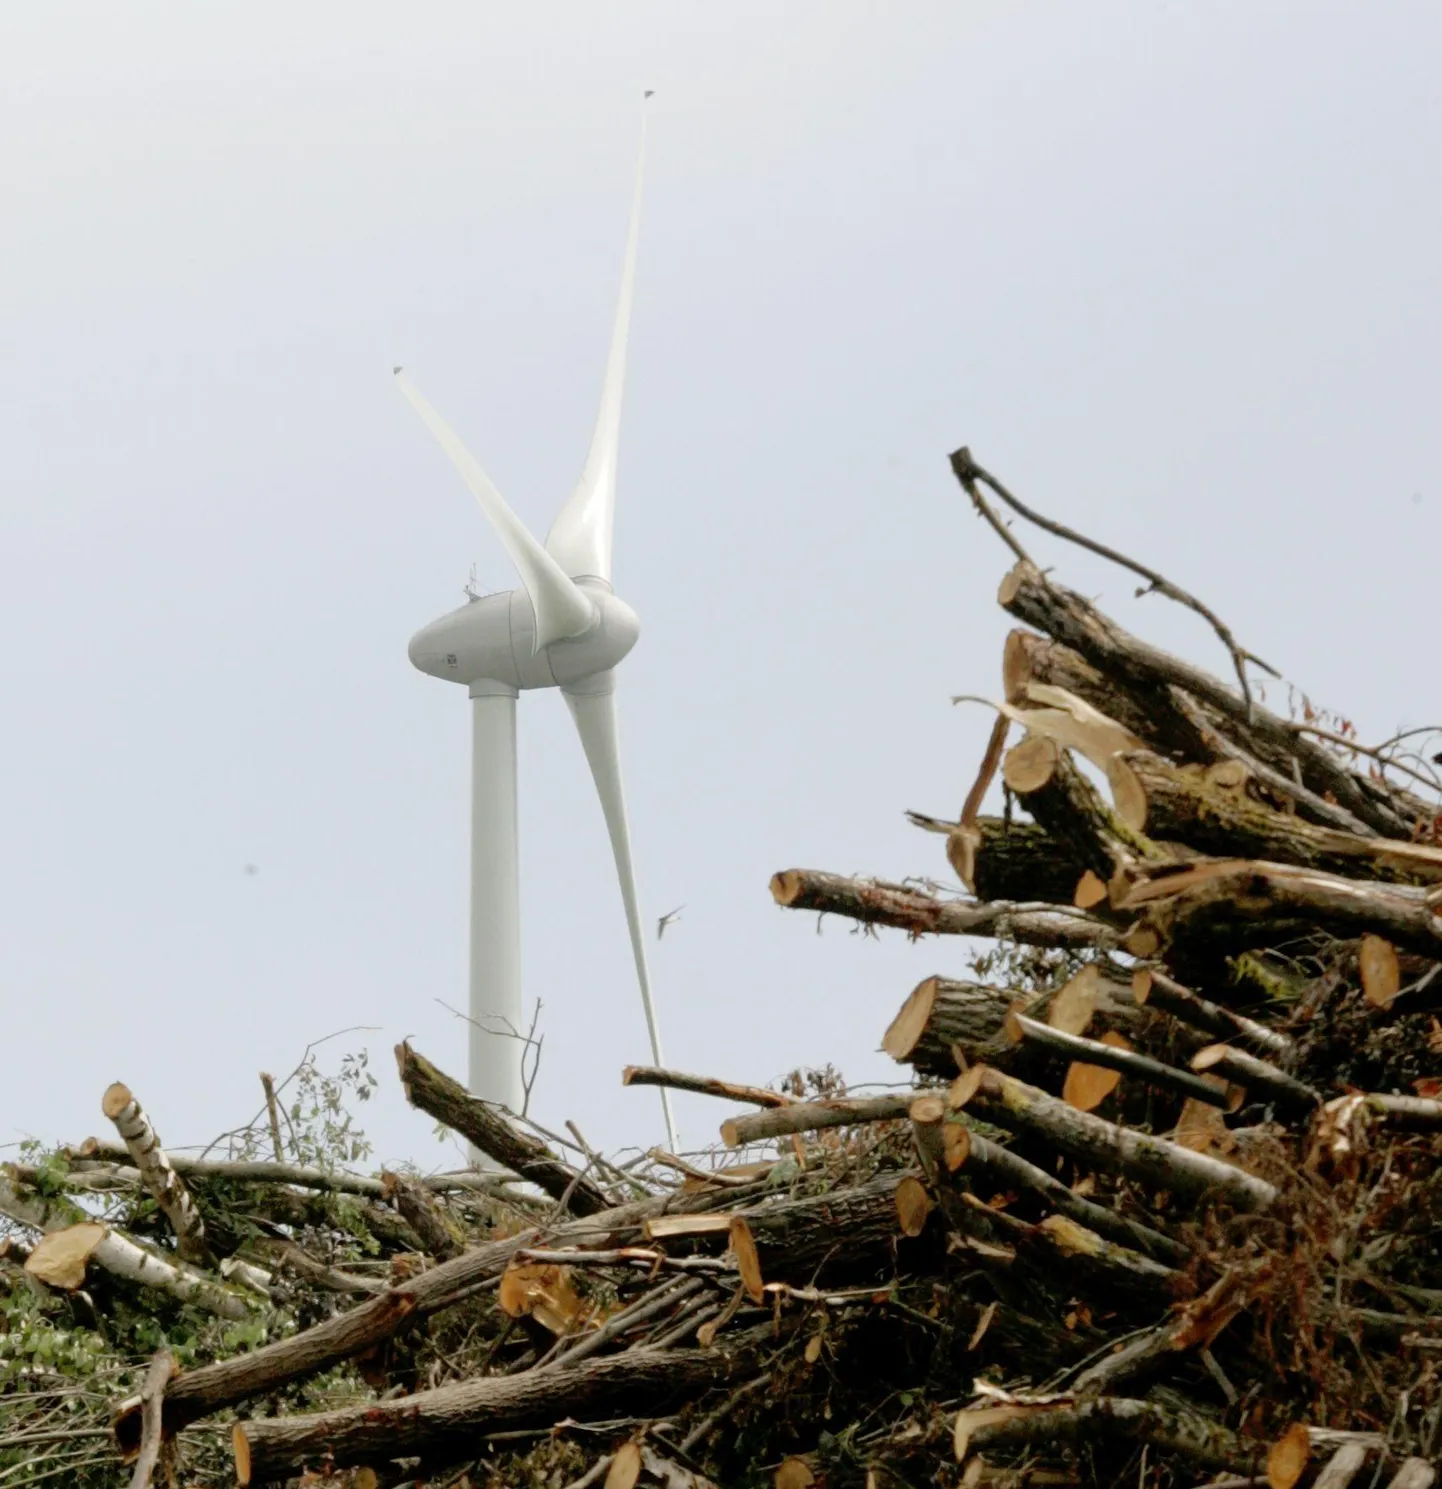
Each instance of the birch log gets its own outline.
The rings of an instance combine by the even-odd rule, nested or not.
[[[172,1166],[151,1122],[131,1091],[123,1083],[115,1082],[107,1089],[102,1100],[102,1111],[114,1124],[147,1189],[169,1221],[176,1235],[178,1250],[182,1259],[198,1265],[213,1265],[215,1260],[205,1236],[203,1220],[187,1188]]]

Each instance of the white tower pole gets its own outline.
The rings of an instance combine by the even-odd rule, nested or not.
[[[471,840],[469,1085],[471,1094],[519,1113],[522,1103],[523,1012],[521,979],[517,802],[516,690],[505,683],[480,681],[470,685],[473,719]]]

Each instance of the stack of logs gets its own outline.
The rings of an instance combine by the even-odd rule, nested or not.
[[[974,977],[929,976],[903,1001],[881,1045],[914,1079],[895,1095],[752,1087],[654,1069],[627,1070],[626,1084],[669,1084],[751,1108],[724,1121],[717,1151],[626,1166],[489,1109],[405,1044],[396,1051],[406,1096],[526,1182],[523,1192],[490,1175],[348,1177],[276,1163],[170,1160],[129,1090],[105,1095],[119,1143],[89,1143],[43,1173],[14,1166],[0,1183],[0,1211],[28,1230],[9,1245],[30,1283],[65,1296],[150,1298],[154,1308],[269,1320],[270,1341],[175,1368],[165,1352],[114,1415],[114,1452],[142,1486],[168,1457],[180,1483],[387,1485],[829,1486],[1376,1485],[1426,1489],[1442,1446],[1442,1181],[1437,1160],[1442,1123],[1442,861],[1436,805],[1213,677],[1143,643],[1022,558],[1001,587],[1001,605],[1026,626],[1007,640],[996,730],[959,818],[912,817],[939,837],[967,895],[792,869],[771,881],[777,903],[926,937],[989,937]],[[372,1261],[341,1264],[323,1254],[317,1196],[349,1188]],[[76,1213],[71,1195],[127,1190],[153,1197],[155,1224],[142,1236]],[[207,1476],[197,1434],[219,1419],[229,1435],[225,1476]],[[979,810],[999,776],[1007,814]]]

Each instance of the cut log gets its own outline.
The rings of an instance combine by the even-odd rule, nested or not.
[[[591,1215],[607,1209],[611,1202],[602,1188],[555,1156],[543,1142],[518,1128],[496,1108],[469,1095],[462,1086],[412,1049],[409,1043],[401,1043],[395,1050],[402,1087],[409,1102],[468,1139],[479,1149],[559,1201],[563,1199],[573,1215]]]
[[[1228,1096],[1199,1078],[1129,1049],[1054,1029],[1014,1011],[1006,1016],[1007,1035],[1015,1043],[1027,1041],[1064,1058],[1115,1072],[1189,1098],[1224,1108],[1228,1105]]]
[[[1223,1200],[1241,1210],[1265,1209],[1277,1195],[1272,1185],[1239,1169],[1166,1140],[1149,1136],[1076,1110],[1044,1092],[990,1068],[977,1067],[953,1087],[952,1103],[1005,1128],[1030,1133],[1076,1161],[1172,1192],[1190,1201]]]
[[[1005,611],[1075,650],[1116,684],[1150,701],[1174,684],[1226,717],[1228,732],[1249,751],[1286,775],[1296,762],[1305,784],[1321,797],[1330,792],[1334,799],[1383,836],[1408,839],[1412,822],[1366,790],[1360,778],[1335,755],[1257,703],[1248,704],[1237,692],[1210,674],[1132,636],[1082,596],[1051,581],[1033,565],[1023,560],[1004,578],[997,598]]]
[[[409,1456],[443,1460],[448,1453],[464,1459],[482,1435],[550,1425],[569,1418],[604,1419],[639,1411],[648,1417],[710,1386],[731,1383],[754,1364],[756,1347],[770,1335],[770,1327],[703,1350],[636,1348],[617,1355],[590,1360],[580,1366],[501,1377],[484,1377],[388,1401],[371,1402],[329,1413],[250,1420],[237,1423],[231,1435],[240,1485],[264,1483],[298,1473],[308,1465],[342,1467]]]
[[[720,1132],[723,1140],[731,1148],[786,1135],[834,1127],[901,1119],[907,1117],[912,1098],[908,1094],[861,1098],[837,1098],[823,1101],[801,1102],[727,1120],[721,1124]]]
[[[149,1119],[129,1089],[123,1083],[115,1082],[107,1089],[102,1100],[103,1112],[114,1124],[147,1189],[170,1223],[177,1239],[177,1248],[181,1259],[202,1266],[214,1266],[215,1260],[205,1236],[204,1223],[187,1188],[175,1171]]]
[[[798,1099],[783,1092],[652,1067],[627,1066],[622,1073],[622,1086],[638,1085],[663,1087],[766,1107],[781,1107]]]
[[[473,1249],[428,1270],[352,1310],[251,1352],[182,1373],[167,1392],[165,1414],[167,1431],[334,1366],[394,1336],[404,1328],[497,1282],[518,1251],[543,1246],[609,1250],[637,1239],[645,1220],[681,1211],[723,1210],[742,1214],[750,1225],[766,1274],[773,1280],[811,1282],[817,1274],[874,1277],[892,1256],[895,1237],[894,1187],[901,1174],[893,1173],[848,1189],[769,1202],[739,1210],[745,1192],[729,1190],[717,1194],[681,1193],[640,1200],[545,1231],[536,1228]],[[119,1447],[132,1450],[138,1441],[138,1400],[119,1407],[114,1428]]]
[[[166,1392],[165,1422],[168,1435],[198,1419],[332,1367],[394,1336],[404,1327],[497,1282],[518,1251],[542,1241],[604,1251],[638,1237],[643,1219],[679,1208],[706,1208],[707,1196],[669,1195],[620,1206],[603,1214],[572,1221],[547,1232],[534,1229],[466,1251],[355,1308],[260,1348],[182,1373]],[[121,1451],[134,1451],[139,1441],[139,1401],[121,1403],[113,1427]]]
[[[1192,1059],[1193,1070],[1222,1076],[1237,1085],[1245,1087],[1253,1096],[1282,1105],[1291,1111],[1307,1112],[1320,1105],[1323,1098],[1318,1091],[1256,1056],[1226,1044],[1215,1044],[1202,1049]]]
[[[1132,987],[1135,1000],[1139,1005],[1160,1008],[1178,1020],[1227,1042],[1252,1047],[1256,1052],[1276,1058],[1287,1058],[1294,1046],[1288,1036],[1200,996],[1156,968],[1140,968],[1133,974]]]
[[[1166,867],[1179,861],[1178,853],[1153,841],[1120,810],[1107,802],[1089,778],[1076,766],[1069,753],[1042,736],[1031,735],[1009,753],[1002,767],[1006,783],[1029,813],[1061,845],[1069,860],[1109,883],[1121,872],[1139,872],[1143,866]],[[1112,783],[1120,803],[1130,800],[1129,792],[1122,789],[1127,776],[1115,775]]]
[[[1176,766],[1152,753],[1133,753],[1125,757],[1145,796],[1145,831],[1153,838],[1182,843],[1210,855],[1251,858],[1390,883],[1425,884],[1442,881],[1442,849],[1368,836],[1314,824],[1294,814],[1279,811],[1241,792],[1221,787],[1199,765]]]
[[[1092,963],[1061,989],[1036,994],[937,977],[925,978],[908,997],[882,1037],[882,1049],[899,1063],[910,1064],[919,1074],[948,1079],[957,1072],[956,1050],[960,1050],[968,1061],[978,1060],[1009,1067],[1017,1056],[1006,1034],[1006,1018],[1013,1008],[1071,1031],[1121,1032],[1133,1043],[1148,1043],[1148,1027],[1155,1022],[1102,976],[1099,968]]]
[[[1151,1227],[1128,1219],[1116,1210],[1097,1204],[1073,1191],[1060,1180],[1001,1145],[955,1122],[914,1123],[918,1148],[929,1176],[938,1187],[956,1182],[956,1175],[974,1184],[981,1179],[1000,1190],[1017,1189],[1033,1191],[1053,1209],[1106,1238],[1175,1267],[1184,1265],[1192,1253],[1185,1246]]]
[[[901,886],[818,871],[794,869],[777,873],[771,880],[772,897],[780,907],[841,915],[862,923],[892,926],[907,931],[914,937],[930,934],[982,936],[1046,947],[1081,949],[1114,947],[1119,933],[1111,925],[1079,912],[1036,904],[982,903],[948,900]]]
[[[908,811],[908,820],[926,830],[947,833],[947,858],[963,885],[981,901],[1067,904],[1083,867],[1072,855],[1067,845],[1057,841],[1037,823],[981,815],[967,827]]]
[[[392,1203],[420,1238],[428,1255],[442,1261],[458,1256],[463,1248],[461,1235],[439,1207],[433,1194],[414,1180],[391,1171],[383,1171],[381,1178],[387,1192],[385,1197]]]
[[[1279,944],[1322,928],[1337,937],[1373,934],[1429,959],[1442,959],[1442,921],[1422,889],[1347,879],[1284,865],[1250,861],[1212,860],[1179,872],[1136,883],[1116,908],[1141,912],[1123,947],[1143,959],[1165,948],[1173,959],[1212,961],[1248,948]]]

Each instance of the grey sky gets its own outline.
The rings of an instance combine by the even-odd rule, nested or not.
[[[105,1084],[124,1078],[176,1145],[206,1139],[256,1106],[258,1069],[287,1070],[309,1038],[366,1023],[384,1090],[368,1121],[385,1156],[446,1157],[396,1092],[388,1047],[402,1036],[460,1073],[464,1030],[435,1000],[464,1003],[468,714],[465,696],[409,668],[409,634],[455,603],[472,561],[489,588],[514,583],[501,549],[389,379],[404,361],[533,529],[543,532],[585,456],[619,275],[640,89],[657,89],[622,451],[615,580],[644,623],[620,699],[632,822],[647,917],[687,902],[653,961],[671,1063],[749,1081],[832,1059],[854,1080],[896,1078],[875,1044],[901,997],[922,975],[963,969],[965,946],[864,939],[773,909],[766,880],[779,867],[945,875],[940,843],[905,826],[903,808],[955,812],[990,722],[947,695],[995,689],[1006,621],[992,601],[1007,557],[959,500],[944,458],[961,441],[1031,501],[1151,561],[1218,607],[1252,648],[1371,734],[1442,714],[1435,649],[1442,475],[1439,10],[1428,4],[748,4],[21,6],[0,7],[0,612],[6,708],[0,739],[0,991],[10,1038],[0,1139],[97,1131]],[[611,1147],[660,1137],[655,1094],[619,1090],[619,1068],[646,1048],[602,818],[561,701],[532,695],[522,706],[522,882],[527,995],[545,1000],[539,1112]],[[1152,638],[1224,668],[1206,628],[1037,534],[1035,554]],[[693,1144],[715,1134],[716,1105],[685,1100],[678,1115]]]

